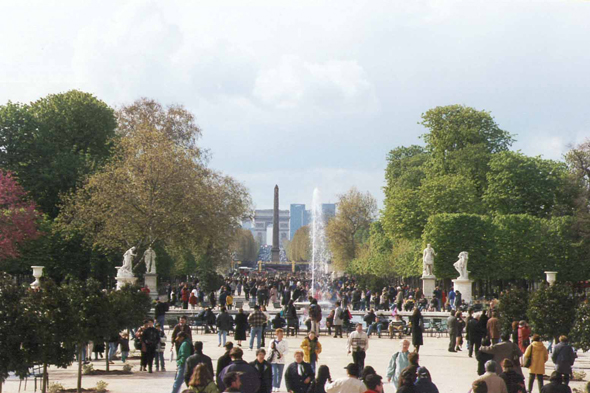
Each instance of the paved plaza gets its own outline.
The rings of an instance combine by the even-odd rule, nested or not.
[[[441,393],[467,393],[473,380],[477,378],[476,368],[478,364],[474,358],[469,358],[466,351],[455,353],[447,352],[448,338],[444,336],[440,338],[434,337],[424,337],[424,345],[420,350],[420,364],[428,368],[436,385]],[[168,363],[170,352],[166,351],[166,372],[155,372],[151,374],[139,371],[139,359],[129,360],[134,366],[134,373],[130,375],[102,376],[83,376],[83,388],[93,388],[100,379],[108,382],[108,390],[113,393],[163,393],[171,391],[174,376],[175,364]],[[323,348],[319,363],[329,365],[333,379],[345,376],[344,368],[351,360],[351,355],[347,356],[345,347],[346,339],[337,339],[323,335],[319,338]],[[399,349],[400,340],[373,336],[370,341],[370,347],[367,354],[366,364],[374,367],[380,375],[385,376],[390,356]],[[211,357],[215,366],[217,360],[223,353],[223,348],[218,347],[217,334],[194,334],[192,339],[204,341],[204,353]],[[74,388],[76,384],[76,364],[66,370],[50,368],[50,382],[59,381],[66,388]],[[581,353],[575,364],[575,369],[582,369],[587,372],[590,367],[590,356]],[[300,334],[298,338],[288,337],[290,355],[287,355],[290,363],[294,352],[298,348],[304,336]],[[4,392],[18,392],[19,381],[11,378],[5,385]],[[255,351],[250,351],[243,342],[244,360],[249,362],[255,359]],[[105,364],[104,360],[93,361],[94,368],[104,370]],[[111,370],[120,370],[122,366],[121,360],[116,360],[115,365],[111,365]],[[550,360],[546,366],[546,376],[554,369]],[[33,380],[29,379],[26,392],[33,392]],[[392,393],[396,390],[387,383],[385,392]],[[582,387],[582,382],[571,382],[570,387]],[[282,392],[286,392],[283,379]],[[529,376],[525,368],[525,375]]]

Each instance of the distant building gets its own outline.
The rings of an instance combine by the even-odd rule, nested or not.
[[[290,239],[293,239],[295,232],[302,227],[307,225],[311,223],[312,217],[311,210],[305,210],[305,204],[291,204],[290,207],[291,220],[290,221]],[[330,203],[322,204],[322,211],[323,217],[325,222],[336,215],[336,204]]]
[[[254,219],[246,219],[242,221],[242,228],[247,229],[251,231],[255,240],[261,245],[268,245],[267,238],[267,230],[272,229],[273,221],[273,209],[264,209],[260,210],[255,210]],[[289,210],[279,210],[279,236],[280,246],[282,247],[284,239],[289,239],[289,229],[290,215]]]

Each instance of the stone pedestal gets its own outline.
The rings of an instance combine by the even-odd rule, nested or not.
[[[473,280],[467,279],[458,279],[460,278],[452,280],[454,284],[454,289],[455,291],[459,290],[461,292],[462,300],[464,300],[466,304],[469,304],[472,300],[472,288]]]
[[[115,278],[117,282],[116,289],[119,290],[126,284],[133,285],[137,282],[137,277],[134,277],[132,274],[128,275],[120,274],[118,270],[122,268],[120,267],[116,267],[116,268],[118,272]]]
[[[436,284],[436,278],[433,274],[429,276],[422,276],[423,286],[422,290],[425,297],[429,300],[431,300],[433,296],[433,291],[435,290]]]
[[[147,287],[150,291],[150,297],[155,300],[158,296],[157,278],[157,274],[152,274],[146,273],[144,276],[145,283],[145,287]]]

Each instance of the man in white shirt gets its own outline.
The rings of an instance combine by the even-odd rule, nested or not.
[[[335,380],[334,382],[328,383],[325,385],[326,393],[364,393],[367,389],[364,383],[358,379],[359,373],[358,366],[353,363],[349,363],[345,368],[347,372],[348,377]]]
[[[352,351],[353,362],[357,365],[358,369],[358,374],[364,367],[364,362],[369,345],[369,341],[368,336],[362,329],[362,324],[358,323],[356,326],[356,330],[350,333],[347,342],[347,350],[349,355]]]

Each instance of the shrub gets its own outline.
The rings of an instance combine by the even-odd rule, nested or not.
[[[102,380],[99,380],[97,383],[96,388],[96,392],[99,393],[103,393],[107,391],[108,383]]]
[[[129,372],[130,374],[133,368],[133,365],[132,365],[128,363],[127,363],[123,365],[122,370],[125,372]]]
[[[94,369],[93,364],[86,364],[88,365],[83,365],[82,370],[82,374],[85,375],[89,375],[93,374],[95,370]]]
[[[54,382],[49,384],[48,391],[50,393],[58,393],[64,390],[65,390],[64,386],[58,382]]]

